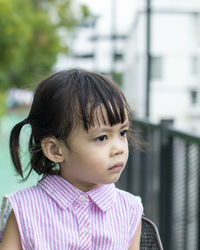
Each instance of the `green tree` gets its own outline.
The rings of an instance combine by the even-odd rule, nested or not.
[[[79,22],[89,15],[89,9],[84,5],[76,7],[76,12],[72,0],[0,0],[0,28],[1,32],[0,41],[0,89],[6,89],[12,86],[21,87],[33,86],[41,76],[50,73],[59,53],[68,51],[67,42],[63,43],[62,38],[59,34],[65,32],[65,39],[69,33],[77,24]]]

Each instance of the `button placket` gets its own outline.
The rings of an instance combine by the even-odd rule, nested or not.
[[[77,199],[77,202],[79,205],[76,210],[76,213],[78,221],[80,233],[80,242],[83,249],[91,249],[92,245],[92,240],[90,220],[90,199],[88,195],[84,193],[81,193]]]
[[[82,230],[82,231],[84,234],[88,234],[90,230],[89,226],[85,225]]]

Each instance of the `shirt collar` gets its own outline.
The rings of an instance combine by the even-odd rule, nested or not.
[[[82,195],[87,194],[92,201],[104,212],[106,211],[112,206],[116,199],[115,189],[115,185],[113,184],[108,184],[100,186],[89,191],[85,193],[73,185],[63,178],[57,175],[50,175],[42,179],[38,184],[38,186],[42,188],[57,204],[60,208],[65,209],[73,204],[74,201],[79,199],[80,195]]]
[[[87,192],[87,193],[91,199],[101,210],[105,212],[106,211],[111,207],[116,200],[115,185],[113,184],[106,184],[93,189]]]

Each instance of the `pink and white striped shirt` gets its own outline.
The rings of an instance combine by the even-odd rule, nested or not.
[[[143,210],[140,198],[129,193],[118,189],[114,184],[103,185],[87,192],[83,192],[59,176],[47,176],[35,186],[22,190],[6,196],[9,200],[14,211],[20,232],[22,245],[23,249],[52,250],[82,250],[123,250],[128,249],[140,223]]]

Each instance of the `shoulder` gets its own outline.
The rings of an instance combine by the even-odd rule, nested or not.
[[[119,188],[114,189],[116,190],[116,201],[122,203],[126,204],[129,208],[132,207],[132,208],[137,207],[141,209],[142,211],[143,209],[143,207],[141,199],[139,196],[136,196],[126,191],[118,189]]]
[[[141,199],[139,196],[136,196],[126,191],[117,188],[115,189],[116,199],[116,205],[118,213],[122,214],[125,219],[128,232],[127,234],[128,240],[128,245],[130,246],[133,241],[134,237],[137,233],[137,231],[139,235],[140,230],[141,220],[143,212],[143,207]]]
[[[26,221],[27,221],[30,214],[30,211],[33,211],[33,204],[38,204],[36,197],[38,196],[38,192],[40,192],[37,186],[33,186],[31,187],[25,188],[12,193],[8,194],[4,196],[2,201],[0,214],[1,218],[0,223],[0,228],[1,234],[3,234],[5,229],[6,224],[11,225],[12,225],[16,224],[22,240],[24,239],[24,232],[27,231],[26,225]],[[13,232],[8,228],[11,228],[11,230],[13,226],[7,226],[8,230],[5,231],[6,235],[10,235],[9,232]],[[13,212],[10,211],[12,210]]]
[[[34,199],[39,196],[37,195],[43,191],[37,186],[30,186],[32,187],[28,187],[14,192],[9,194],[5,195],[5,199],[6,197],[11,203],[16,202],[21,202],[19,201],[23,202]]]
[[[26,212],[31,211],[33,210],[33,206],[37,211],[37,207],[39,208],[40,205],[39,205],[44,198],[45,194],[43,190],[37,185],[35,186],[33,186],[19,190],[15,192],[5,195],[5,198],[12,208],[17,218],[22,216],[22,215],[26,210]]]
[[[141,199],[139,196],[136,196],[128,192],[116,188],[116,200],[120,207],[121,208],[125,208],[126,215],[128,218],[128,224],[127,222],[128,228],[128,232],[129,230],[128,236],[129,240],[128,241],[129,246],[131,246],[131,243],[135,244],[133,241],[134,237],[136,236],[135,240],[136,240],[138,244],[137,237],[136,235],[139,235],[138,238],[140,235],[140,228],[143,211],[143,207]]]

